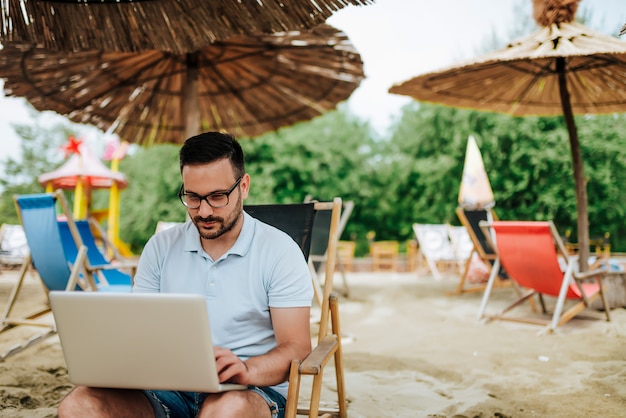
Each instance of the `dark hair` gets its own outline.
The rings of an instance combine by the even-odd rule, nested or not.
[[[180,169],[187,165],[199,165],[214,162],[223,159],[227,159],[230,161],[237,178],[245,175],[245,166],[243,150],[235,138],[230,134],[212,131],[204,133],[188,138],[180,149],[179,155]]]

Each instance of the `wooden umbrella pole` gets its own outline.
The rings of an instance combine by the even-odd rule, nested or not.
[[[199,134],[201,121],[199,105],[198,80],[199,66],[198,59],[199,53],[197,52],[186,54],[187,65],[186,66],[185,93],[184,100],[185,107],[181,110],[185,112],[184,119],[186,121],[185,130],[185,138],[181,138],[181,143],[188,138]]]
[[[579,140],[573,114],[566,78],[565,58],[559,56],[556,60],[556,68],[558,75],[561,104],[569,136],[576,190],[577,208],[577,218],[579,257],[579,267],[581,272],[588,271],[589,243],[588,200]]]

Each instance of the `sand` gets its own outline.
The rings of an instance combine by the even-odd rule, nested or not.
[[[456,288],[459,277],[451,273],[439,281],[424,273],[347,273],[351,294],[340,301],[346,382],[350,417],[623,417],[626,409],[626,308],[611,309],[612,321],[607,323],[600,312],[587,310],[582,318],[575,318],[551,334],[540,335],[538,326],[500,321],[481,322],[476,319],[482,293],[450,296],[446,293]],[[55,417],[57,404],[71,388],[58,338],[54,336],[11,357],[0,364],[0,417]],[[35,276],[28,276],[23,307],[41,302],[43,294]],[[31,334],[33,329],[13,330],[0,334],[0,352]],[[0,309],[4,309],[16,273],[4,271],[0,276]],[[514,297],[511,288],[495,290],[488,309],[497,309]],[[328,372],[323,399],[332,402],[334,385],[333,376]]]

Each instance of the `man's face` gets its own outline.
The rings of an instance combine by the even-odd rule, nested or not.
[[[209,205],[207,200],[213,200],[210,196],[206,199],[202,199],[198,208],[194,209],[188,208],[189,216],[198,229],[201,238],[209,240],[217,239],[233,230],[236,226],[240,227],[243,208],[243,199],[247,198],[249,187],[249,177],[246,173],[228,196],[228,205],[219,208],[215,208]],[[216,162],[200,165],[185,166],[182,171],[182,175],[185,193],[201,197],[209,195],[223,194],[229,191],[237,181],[231,164],[226,158]]]

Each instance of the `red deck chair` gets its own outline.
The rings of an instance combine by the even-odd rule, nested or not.
[[[607,270],[594,270],[583,273],[575,273],[576,257],[568,255],[564,245],[552,221],[541,222],[535,221],[495,221],[490,223],[480,223],[483,229],[491,228],[495,234],[495,246],[498,256],[484,294],[479,313],[479,319],[492,318],[537,324],[548,325],[548,331],[554,331],[556,327],[565,323],[589,306],[595,300],[601,297],[607,321],[610,321],[608,307],[603,291],[601,279]],[[526,290],[517,300],[497,314],[486,314],[485,309],[496,274],[501,264],[514,281]],[[543,313],[548,314],[543,295],[557,298],[551,322],[539,318],[505,316],[506,313],[531,298],[538,294]],[[571,300],[576,302],[564,312],[566,300]]]

